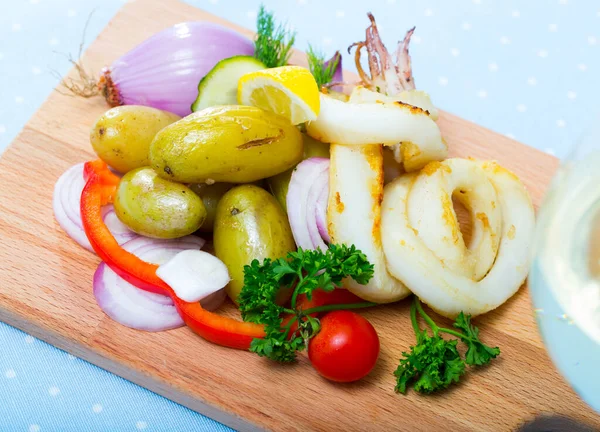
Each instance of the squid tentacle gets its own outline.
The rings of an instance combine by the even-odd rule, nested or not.
[[[372,25],[367,27],[364,41],[357,42],[349,46],[348,53],[356,46],[355,59],[355,64],[364,86],[372,90],[392,96],[406,90],[411,90],[415,88],[409,52],[409,45],[411,37],[415,30],[415,26],[408,31],[403,40],[399,42],[395,55],[395,62],[383,43],[374,17],[371,13],[367,14]],[[367,52],[370,77],[361,65],[361,48],[366,48]]]

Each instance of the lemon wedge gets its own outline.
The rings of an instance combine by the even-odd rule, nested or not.
[[[275,113],[287,118],[295,125],[309,121],[316,120],[320,109],[320,93],[316,82],[309,70],[298,66],[284,66],[247,73],[238,80],[238,104],[255,106]]]

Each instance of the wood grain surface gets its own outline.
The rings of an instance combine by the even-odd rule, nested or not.
[[[237,429],[315,430],[508,431],[541,413],[564,414],[600,427],[600,419],[573,392],[552,366],[537,332],[528,291],[524,288],[506,304],[478,321],[485,339],[501,346],[502,354],[492,366],[466,375],[462,383],[439,395],[427,397],[411,392],[406,396],[395,394],[393,372],[403,351],[415,340],[409,321],[407,301],[370,310],[364,313],[381,335],[382,351],[377,367],[364,381],[349,385],[337,385],[320,378],[303,355],[295,366],[278,365],[248,353],[210,345],[186,328],[160,333],[146,333],[125,328],[106,317],[96,305],[91,291],[92,277],[99,258],[76,245],[60,229],[53,217],[51,201],[54,182],[72,164],[94,158],[89,142],[89,129],[97,117],[107,108],[102,98],[84,99],[53,93],[0,159],[0,319],[87,360]],[[453,155],[495,159],[518,174],[526,184],[537,206],[558,163],[554,158],[444,112],[438,121]],[[225,21],[182,3],[141,0],[126,4],[86,52],[82,62],[96,72],[152,34],[180,21],[204,19],[230,25]],[[237,314],[229,304],[222,313]],[[301,54],[295,54],[294,62],[304,62]],[[359,39],[364,29],[357,29]]]

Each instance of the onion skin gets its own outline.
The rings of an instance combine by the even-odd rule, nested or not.
[[[191,113],[191,106],[198,94],[198,83],[213,67],[218,61],[236,55],[254,55],[254,42],[238,33],[217,24],[199,21],[182,23],[170,27],[154,35],[116,60],[110,67],[104,69],[98,84],[100,91],[111,106],[124,105],[143,105],[185,116]]]
[[[342,57],[340,53],[336,52],[330,61],[334,60],[336,56],[339,56],[338,64],[337,64],[332,80],[332,82],[343,82],[343,74],[342,61]]]
[[[338,50],[332,57],[332,58],[324,63],[324,67],[326,67],[338,57],[338,62],[332,78],[331,80],[331,84],[335,84],[337,83],[342,84],[343,82],[342,56]],[[332,85],[327,87],[332,91],[337,92],[343,92],[343,85]]]

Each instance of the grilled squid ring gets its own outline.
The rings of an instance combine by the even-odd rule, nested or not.
[[[370,263],[374,264],[374,275],[367,284],[361,285],[351,279],[344,280],[344,287],[365,300],[381,303],[397,301],[411,294],[403,283],[392,276],[388,271],[382,244],[381,219],[381,202],[383,195],[383,147],[378,145],[348,146],[335,144],[330,146],[329,195],[327,214],[329,236],[332,243],[354,245],[366,255]]]
[[[370,144],[382,144],[388,146],[393,146],[402,143],[400,148],[405,170],[409,172],[422,168],[428,161],[445,159],[448,154],[448,148],[442,137],[438,126],[426,110],[400,101],[387,102],[382,100],[371,103],[362,103],[344,102],[333,98],[325,94],[320,94],[320,112],[316,120],[307,123],[307,134],[322,142],[355,146]]]
[[[501,305],[516,292],[526,279],[529,267],[530,251],[535,222],[533,206],[525,187],[515,175],[494,162],[485,162],[462,159],[449,159],[443,162],[431,162],[418,173],[403,175],[385,187],[382,208],[382,242],[389,272],[404,284],[423,301],[442,315],[453,318],[461,312],[477,315],[485,313]],[[472,237],[469,245],[465,244],[452,203],[452,197],[458,200],[470,211],[472,218]]]

